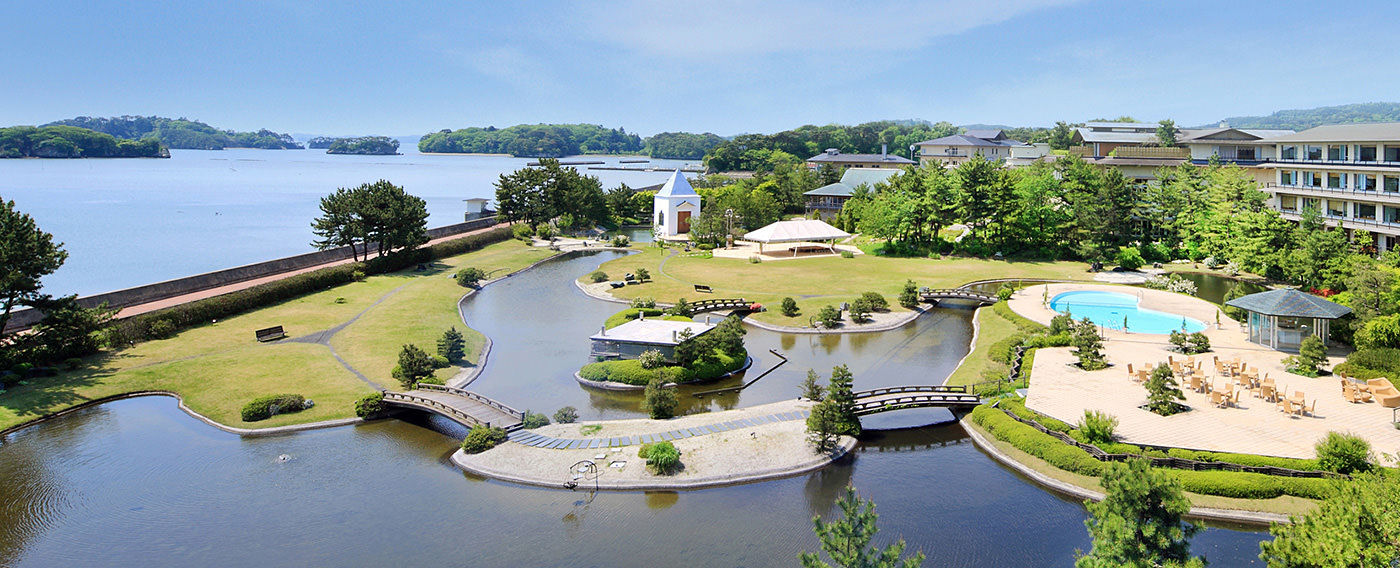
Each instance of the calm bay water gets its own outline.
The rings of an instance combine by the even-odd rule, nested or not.
[[[318,215],[319,198],[337,189],[384,178],[427,200],[430,227],[462,222],[465,198],[494,198],[494,182],[499,175],[524,167],[530,159],[495,156],[427,155],[412,153],[396,156],[327,155],[321,150],[282,150],[233,149],[220,151],[173,150],[171,159],[0,160],[0,199],[14,200],[20,210],[34,216],[40,226],[64,243],[70,258],[60,270],[44,280],[46,291],[56,294],[92,294],[311,251],[310,221]],[[634,187],[663,183],[669,173],[593,170],[579,169],[600,179],[605,189],[624,183]],[[686,161],[655,160],[637,166],[678,167]],[[586,157],[574,159],[604,161],[615,167],[621,157]]]

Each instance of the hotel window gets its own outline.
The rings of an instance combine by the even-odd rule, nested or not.
[[[1356,174],[1356,189],[1362,191],[1376,191],[1376,181],[1374,176],[1369,174]]]
[[[1320,199],[1316,198],[1309,198],[1305,197],[1303,200],[1303,209],[1321,212]]]
[[[1289,195],[1279,195],[1280,205],[1280,209],[1287,211],[1297,211],[1297,197]]]
[[[1280,159],[1289,160],[1293,160],[1297,159],[1298,147],[1294,145],[1286,145],[1281,147]]]
[[[1390,162],[1400,162],[1400,146],[1386,146],[1384,154],[1385,161]]]
[[[1384,216],[1383,220],[1388,223],[1400,223],[1400,208],[1389,206],[1383,206],[1383,212]]]
[[[1329,199],[1327,202],[1327,206],[1326,215],[1333,217],[1345,217],[1347,209],[1347,201]]]
[[[1383,190],[1387,192],[1400,192],[1400,177],[1394,176],[1383,176]]]
[[[1346,175],[1341,173],[1329,172],[1327,175],[1327,188],[1332,189],[1341,189],[1346,187]]]
[[[1310,187],[1321,187],[1322,176],[1315,172],[1303,172],[1303,186]]]
[[[1376,216],[1376,207],[1374,204],[1356,203],[1354,205],[1354,217],[1356,218],[1368,220],[1375,220]]]
[[[1377,146],[1359,146],[1358,161],[1369,162],[1373,162],[1377,160]]]
[[[1304,147],[1305,157],[1306,160],[1319,161],[1323,159],[1323,150],[1321,146],[1308,145]]]
[[[1344,145],[1328,145],[1327,150],[1327,159],[1330,161],[1343,161],[1347,160],[1347,150],[1348,146]]]
[[[1286,171],[1280,171],[1280,178],[1279,185],[1290,186],[1295,185],[1296,181],[1296,172],[1284,170]]]

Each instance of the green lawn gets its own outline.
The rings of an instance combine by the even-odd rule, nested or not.
[[[269,427],[353,416],[353,400],[373,390],[339,364],[324,345],[287,343],[257,344],[253,330],[281,324],[292,338],[335,327],[364,311],[364,315],[332,340],[343,357],[363,373],[392,388],[389,372],[402,342],[411,341],[434,352],[437,335],[453,324],[467,337],[469,359],[474,361],[484,340],[480,334],[463,328],[456,311],[456,300],[466,291],[446,276],[462,266],[477,266],[498,275],[519,269],[553,254],[512,240],[437,262],[428,272],[405,271],[376,276],[186,330],[169,339],[151,341],[86,358],[84,367],[49,378],[39,378],[0,394],[0,430],[94,399],[138,390],[167,390],[179,393],[190,408],[226,425],[253,428]],[[259,396],[280,393],[298,393],[316,401],[314,409],[254,423],[243,423],[238,414],[243,404]],[[451,368],[438,371],[445,377],[457,371]]]
[[[989,307],[977,310],[976,319],[978,327],[974,348],[948,378],[945,384],[952,385],[960,385],[971,384],[983,381],[983,370],[995,367],[1004,369],[1005,365],[992,360],[988,357],[991,345],[1018,332],[1019,328]],[[1026,360],[1023,369],[1029,371],[1030,360]]]
[[[904,311],[895,301],[905,281],[911,279],[918,285],[939,288],[955,287],[973,281],[994,278],[1088,279],[1083,262],[999,261],[963,258],[936,259],[920,258],[895,258],[861,255],[850,259],[835,257],[751,263],[743,259],[707,258],[678,254],[667,258],[673,250],[648,247],[641,253],[603,263],[602,270],[611,275],[620,275],[645,266],[652,274],[652,282],[612,291],[620,298],[646,296],[668,303],[682,297],[692,301],[713,297],[742,297],[775,308],[785,296],[793,296],[802,312],[794,317],[785,317],[775,309],[751,316],[758,320],[779,325],[806,326],[810,315],[824,305],[849,301],[865,291],[875,291],[885,296],[894,311]],[[714,289],[714,295],[695,293],[693,284],[706,284]]]

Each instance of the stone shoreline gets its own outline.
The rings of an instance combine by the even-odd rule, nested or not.
[[[580,373],[576,371],[574,377],[578,383],[587,387],[613,391],[644,391],[647,386],[607,381],[596,381],[583,378]],[[674,383],[668,383],[676,386],[683,385],[697,385],[717,382],[747,370],[752,366],[754,359],[747,355],[746,360],[742,366],[717,377],[700,381],[685,382],[678,385]]]
[[[219,430],[245,437],[258,437],[279,435],[309,430],[321,429],[363,423],[363,419],[357,417],[337,419],[259,429],[251,429],[228,426],[201,414],[188,407],[181,396],[177,392],[158,390],[141,390],[102,397],[73,406],[0,431],[0,438],[72,413],[77,412],[110,402],[132,398],[150,396],[163,396],[176,399],[178,408],[192,417]]]

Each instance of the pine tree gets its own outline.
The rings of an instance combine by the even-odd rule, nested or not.
[[[437,340],[437,353],[451,362],[457,362],[463,360],[465,353],[465,342],[461,333],[455,330],[455,326],[444,332],[443,336]]]
[[[853,376],[845,364],[833,368],[829,382],[827,400],[833,404],[836,413],[837,429],[838,434],[860,437],[862,431],[859,419],[854,410],[855,402],[853,388]]]
[[[821,541],[821,550],[840,568],[918,568],[926,557],[921,551],[908,558],[902,558],[906,545],[903,539],[883,549],[872,548],[871,543],[878,530],[876,525],[878,518],[873,501],[860,499],[853,487],[848,486],[844,495],[836,501],[843,513],[843,519],[824,523],[819,516],[813,518],[814,531]],[[798,556],[804,568],[832,568],[832,564],[822,561],[818,554],[803,552]]]
[[[801,384],[801,396],[809,400],[819,402],[823,400],[824,388],[819,384],[820,374],[813,370],[809,369],[806,377]]]
[[[1101,481],[1106,495],[1101,502],[1085,504],[1092,516],[1085,523],[1093,540],[1092,552],[1076,560],[1076,568],[1148,568],[1177,565],[1204,566],[1202,559],[1190,557],[1189,540],[1199,529],[1194,525],[1182,522],[1182,517],[1191,509],[1190,501],[1184,496],[1178,483],[1161,471],[1153,469],[1146,460],[1133,460],[1125,463],[1109,463]]]

